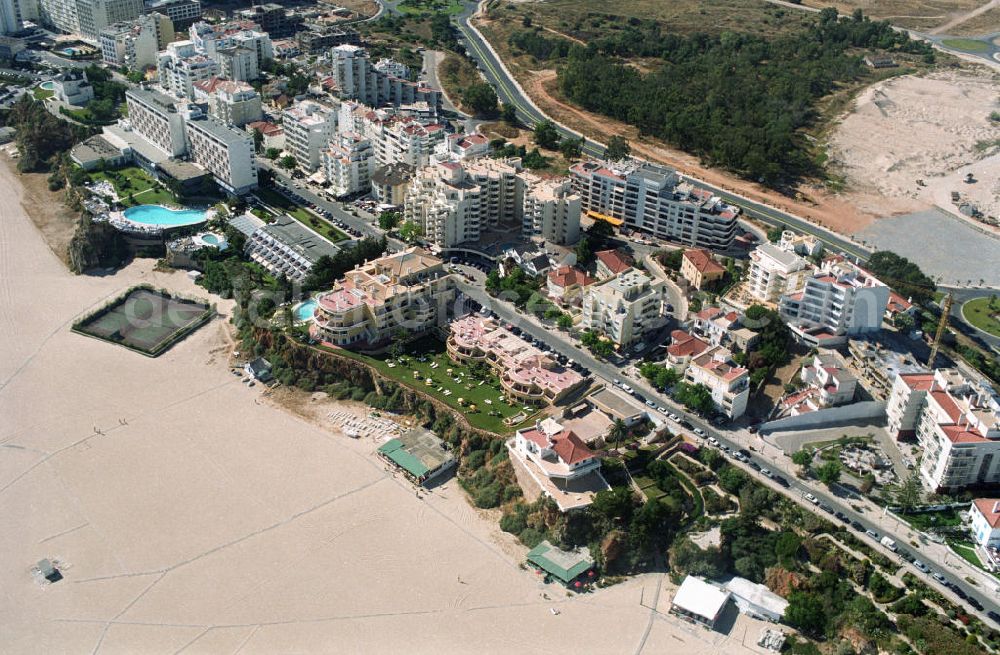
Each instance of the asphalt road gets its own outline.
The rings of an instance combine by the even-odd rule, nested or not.
[[[863,526],[855,534],[870,546],[888,557],[959,605],[964,605],[989,625],[998,626],[986,616],[986,610],[1000,611],[995,593],[967,583],[963,576],[934,560],[926,550],[914,549],[909,543],[912,538],[907,534],[917,532],[902,527],[892,519],[885,519],[873,506],[859,512],[852,507],[852,503],[864,509],[868,503],[864,498],[852,498],[845,489],[838,494],[819,484],[808,483],[797,478],[788,459],[773,453],[767,457],[761,453],[769,449],[761,439],[738,432],[717,430],[697,417],[688,413],[664,394],[654,390],[642,380],[626,376],[620,367],[596,359],[586,349],[572,342],[567,334],[545,325],[519,312],[509,303],[499,301],[486,293],[479,278],[474,284],[460,279],[457,286],[461,292],[496,314],[500,320],[518,327],[527,335],[545,344],[547,348],[577,362],[610,384],[615,379],[625,380],[639,395],[676,414],[732,450],[755,448],[750,457],[757,465],[784,477],[790,485],[786,489],[764,476],[748,464],[729,459],[731,463],[742,468],[758,481],[804,505],[817,513],[821,511],[803,498],[809,492],[823,503]],[[931,573],[938,572],[951,584],[956,585],[984,606],[984,611],[975,610],[948,588],[915,568],[899,556],[864,534],[865,530],[871,530],[881,536],[887,536],[929,566]],[[683,429],[653,410],[658,420],[665,421],[674,430]],[[837,519],[830,515],[831,522],[838,523]]]
[[[969,288],[947,288],[941,287],[942,291],[950,292],[954,298],[950,314],[949,325],[955,329],[970,337],[984,342],[994,349],[1000,348],[1000,338],[985,332],[974,327],[965,320],[962,314],[962,307],[964,303],[975,298],[988,297],[995,294],[1000,295],[995,289]]]
[[[479,33],[471,27],[469,20],[479,6],[474,2],[466,2],[464,11],[456,19],[461,38],[468,53],[495,89],[500,100],[505,104],[511,104],[516,108],[518,117],[521,121],[530,126],[547,119],[552,120],[539,110],[521,90]],[[756,219],[773,226],[782,225],[817,237],[831,248],[865,260],[872,252],[846,238],[822,229],[806,220],[760,203],[738,197],[723,189],[694,178],[690,178],[698,185],[710,190],[728,202],[739,205],[748,217]],[[599,143],[587,138],[583,149],[583,153],[596,158],[602,158],[605,148]],[[562,136],[578,137],[582,136],[553,120]]]

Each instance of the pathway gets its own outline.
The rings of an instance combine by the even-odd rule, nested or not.
[[[930,31],[930,34],[947,34],[949,30],[992,9],[1000,6],[1000,0],[991,0],[977,8],[959,15],[953,19],[938,27]]]

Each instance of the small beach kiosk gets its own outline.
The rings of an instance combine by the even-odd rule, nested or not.
[[[445,446],[442,440],[428,430],[416,428],[408,431],[397,438],[391,439],[377,449],[378,456],[399,470],[414,483],[425,486],[432,482],[443,479],[457,464],[454,456]]]
[[[571,589],[580,589],[596,578],[595,563],[587,547],[582,547],[573,551],[566,551],[556,547],[546,540],[540,543],[527,554],[527,563],[539,573],[559,582]]]

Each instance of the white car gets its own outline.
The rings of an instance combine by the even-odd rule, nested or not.
[[[668,412],[664,407],[657,407],[657,411],[662,414],[667,416]]]
[[[713,437],[709,437],[707,441],[711,445],[717,448],[719,444],[718,440]]]
[[[810,493],[806,493],[804,497],[807,501],[815,505],[819,505],[819,502],[817,498]]]
[[[679,422],[679,416],[673,413],[671,413],[668,415],[671,420],[675,422]]]
[[[772,480],[774,476],[772,472],[768,469],[765,468],[761,470],[761,472],[764,476]]]
[[[622,387],[622,383],[621,380],[617,379],[614,379],[613,381],[613,385],[618,387]]]
[[[634,390],[628,385],[626,384],[622,384],[621,387],[625,392],[631,395],[634,394]]]
[[[701,429],[696,427],[693,430],[694,433],[702,437],[706,436],[705,435],[705,432]]]

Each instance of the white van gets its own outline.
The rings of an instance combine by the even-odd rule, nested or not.
[[[897,549],[896,544],[893,539],[886,536],[883,536],[880,543],[891,551],[896,553]]]

